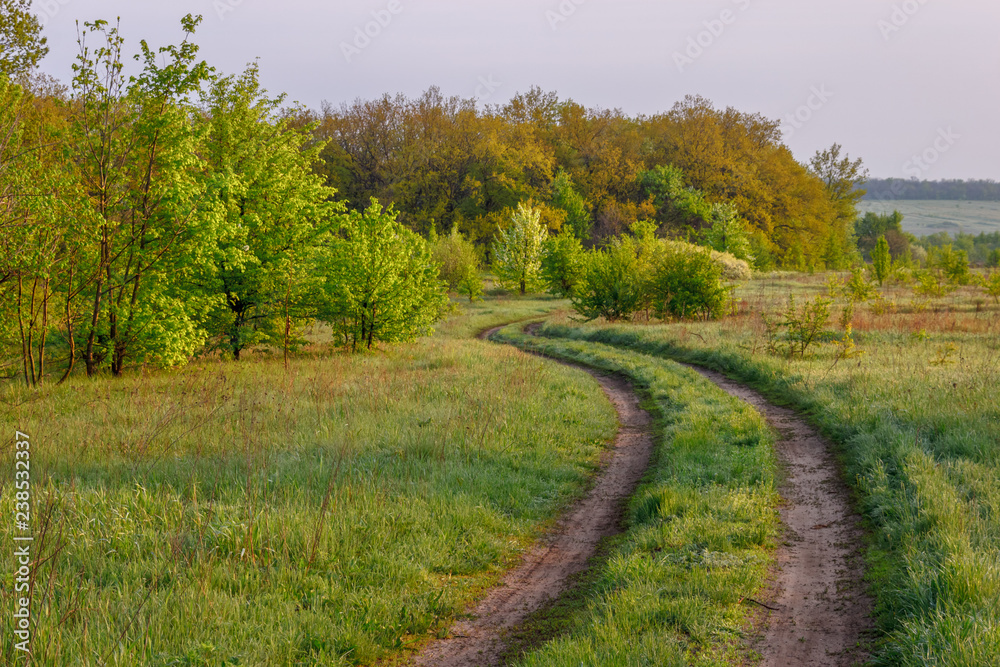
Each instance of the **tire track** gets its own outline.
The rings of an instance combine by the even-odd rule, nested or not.
[[[761,413],[780,435],[776,448],[787,475],[780,490],[784,502],[779,511],[786,529],[784,545],[776,552],[778,571],[764,635],[755,648],[764,656],[763,664],[774,667],[817,665],[833,667],[848,667],[868,658],[864,638],[871,628],[871,601],[865,592],[861,551],[863,536],[858,517],[852,510],[849,491],[839,476],[839,466],[830,451],[829,443],[793,410],[773,405],[760,394],[714,371],[687,365],[729,393],[745,401]]]
[[[627,499],[636,489],[649,464],[653,448],[650,416],[641,408],[639,399],[630,384],[622,378],[601,373],[586,367],[553,360],[585,370],[597,381],[616,409],[620,424],[609,458],[586,497],[574,504],[553,530],[471,612],[469,618],[453,625],[450,638],[431,643],[415,659],[414,665],[441,667],[494,666],[500,664],[500,657],[506,645],[505,635],[526,620],[528,616],[565,591],[572,576],[585,570],[600,541],[622,531],[621,521]],[[480,334],[480,339],[488,339],[499,327]]]

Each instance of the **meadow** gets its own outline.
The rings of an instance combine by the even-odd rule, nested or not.
[[[877,639],[875,665],[976,665],[1000,663],[1000,456],[1000,415],[995,391],[1000,384],[1000,307],[970,286],[943,298],[915,298],[907,285],[889,285],[873,303],[855,305],[845,318],[848,302],[837,294],[829,323],[804,355],[790,354],[787,334],[772,325],[787,312],[790,294],[800,304],[839,291],[829,276],[777,274],[763,277],[740,288],[737,314],[717,322],[586,324],[564,317],[548,324],[541,333],[556,340],[596,343],[660,358],[679,359],[719,370],[808,415],[836,445],[859,509],[868,525],[867,576],[876,605]],[[839,322],[852,324],[853,334],[844,330]]]
[[[446,630],[451,620],[532,542],[565,505],[583,492],[616,426],[615,414],[598,387],[584,373],[472,338],[478,329],[551,311],[556,301],[492,301],[446,323],[436,337],[355,357],[317,344],[284,367],[279,355],[231,363],[205,359],[173,372],[135,373],[122,378],[71,379],[67,385],[30,392],[10,385],[3,389],[6,429],[0,474],[6,492],[14,478],[14,428],[30,435],[36,565],[33,592],[35,665],[216,665],[369,664],[406,654],[406,649]],[[13,609],[14,550],[5,548],[0,557],[3,608]],[[3,614],[0,649],[5,664],[14,664],[12,617]],[[0,512],[13,517],[13,494],[4,492]]]
[[[862,200],[857,207],[860,215],[870,212],[887,215],[898,209],[904,216],[902,226],[904,231],[919,237],[945,232],[952,235],[962,232],[968,234],[975,235],[1000,231],[1000,202],[929,200],[888,200],[884,201]]]

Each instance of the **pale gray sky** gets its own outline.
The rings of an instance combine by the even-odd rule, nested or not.
[[[836,141],[864,160],[875,177],[1000,178],[1000,37],[1000,3],[995,0],[553,0],[360,0],[351,2],[231,0],[33,0],[52,47],[42,69],[69,84],[76,47],[76,21],[120,17],[130,53],[143,38],[155,46],[180,40],[179,19],[189,11],[206,17],[196,37],[204,58],[222,71],[235,74],[258,57],[265,86],[316,109],[324,99],[334,103],[400,92],[413,96],[436,84],[445,94],[501,102],[535,84],[591,107],[618,108],[632,115],[665,111],[686,94],[701,94],[717,104],[784,120],[786,142],[801,161]]]

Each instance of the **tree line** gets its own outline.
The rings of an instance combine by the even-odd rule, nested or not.
[[[479,247],[488,261],[491,241],[522,201],[537,206],[548,229],[555,234],[567,227],[587,245],[599,245],[626,232],[639,220],[655,220],[658,235],[700,241],[713,223],[711,206],[726,206],[746,232],[758,268],[817,268],[846,266],[853,248],[850,236],[860,193],[855,189],[868,175],[858,160],[850,160],[837,145],[816,155],[808,164],[798,163],[781,140],[779,122],[731,108],[719,109],[705,98],[690,95],[663,114],[631,117],[618,110],[591,109],[538,88],[514,96],[509,102],[480,108],[474,101],[445,96],[435,87],[414,99],[399,95],[325,106],[320,112],[307,112],[298,122],[316,124],[316,137],[327,142],[317,169],[351,206],[373,197],[396,204],[402,222],[422,235],[456,228]],[[688,206],[689,192],[697,192],[708,208],[695,210]]]
[[[427,332],[448,305],[444,288],[424,240],[397,220],[396,211],[375,201],[349,211],[312,168],[323,148],[308,128],[298,125],[281,97],[271,97],[262,89],[255,64],[239,75],[223,75],[197,59],[198,47],[190,40],[201,18],[183,18],[183,42],[155,50],[142,41],[135,75],[127,75],[123,39],[117,27],[101,20],[84,25],[70,92],[40,77],[0,78],[0,330],[8,376],[22,375],[28,384],[43,383],[54,353],[64,380],[82,363],[87,374],[121,374],[128,364],[177,365],[200,353],[219,351],[235,359],[252,346],[266,346],[287,352],[300,344],[302,325],[316,320],[329,324],[337,341],[350,349],[369,348],[376,342],[406,340]]]
[[[934,181],[922,181],[914,179],[884,179],[870,178],[864,185],[867,191],[864,199],[880,201],[889,200],[955,200],[978,201],[1000,201],[1000,182],[988,179],[982,180],[971,180],[953,179]]]
[[[72,82],[67,88],[35,71],[47,47],[26,0],[0,0],[0,332],[6,374],[39,385],[55,366],[64,380],[81,364],[88,375],[117,374],[132,364],[177,365],[199,354],[220,353],[238,360],[245,351],[265,347],[289,353],[301,344],[305,324],[327,323],[337,343],[354,350],[422,335],[445,312],[447,286],[475,297],[482,289],[478,266],[490,264],[501,281],[523,292],[536,284],[534,277],[518,273],[523,242],[571,251],[588,247],[594,261],[579,265],[546,249],[548,273],[570,295],[572,277],[618,247],[641,248],[626,241],[641,229],[644,237],[695,242],[758,268],[844,268],[857,256],[852,235],[864,167],[834,146],[800,165],[782,143],[777,122],[690,96],[660,115],[631,117],[620,112],[587,108],[536,88],[486,109],[433,88],[414,100],[399,96],[325,107],[319,112],[287,104],[261,87],[256,64],[237,75],[222,74],[200,59],[193,38],[201,17],[184,17],[181,42],[155,49],[143,41],[131,64],[118,26],[99,20],[82,26]],[[527,238],[517,230],[525,218],[545,231]],[[676,246],[662,245],[658,256],[676,256]]]

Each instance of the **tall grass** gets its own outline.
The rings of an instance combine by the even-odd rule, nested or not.
[[[561,637],[522,657],[518,664],[527,667],[546,665],[735,665],[750,657],[747,638],[754,609],[752,600],[765,589],[778,525],[773,436],[760,414],[692,371],[670,361],[594,343],[536,339],[507,328],[501,338],[529,349],[628,376],[645,393],[656,420],[657,447],[650,471],[628,506],[628,532],[610,546],[608,558],[596,574],[581,607],[571,614]]]
[[[179,371],[71,382],[32,393],[11,386],[3,391],[6,410],[0,473],[5,492],[13,486],[13,429],[31,434],[35,545],[34,660],[37,665],[353,665],[397,658],[446,627],[587,484],[615,427],[614,413],[595,384],[582,372],[464,337],[481,327],[546,312],[555,302],[523,300],[478,306],[445,326],[445,335],[363,356],[313,353],[292,360],[287,372],[279,359],[238,363],[204,360]],[[0,549],[1,607],[13,609],[12,548]],[[0,662],[14,663],[12,619],[4,613],[0,622]],[[0,514],[13,516],[13,495],[3,493]]]
[[[556,323],[545,329],[545,335],[606,344],[665,358],[683,359],[720,370],[806,412],[839,445],[847,476],[873,532],[867,562],[882,642],[874,662],[887,665],[1000,665],[1000,413],[996,397],[1000,381],[1000,319],[996,310],[982,307],[971,289],[917,308],[904,307],[881,315],[861,308],[861,332],[855,337],[862,356],[843,358],[832,343],[801,360],[767,355],[758,310],[778,311],[793,288],[805,294],[823,292],[823,276],[778,286],[762,282],[744,288],[744,314],[721,322],[615,326]],[[832,330],[829,340],[843,335]]]

